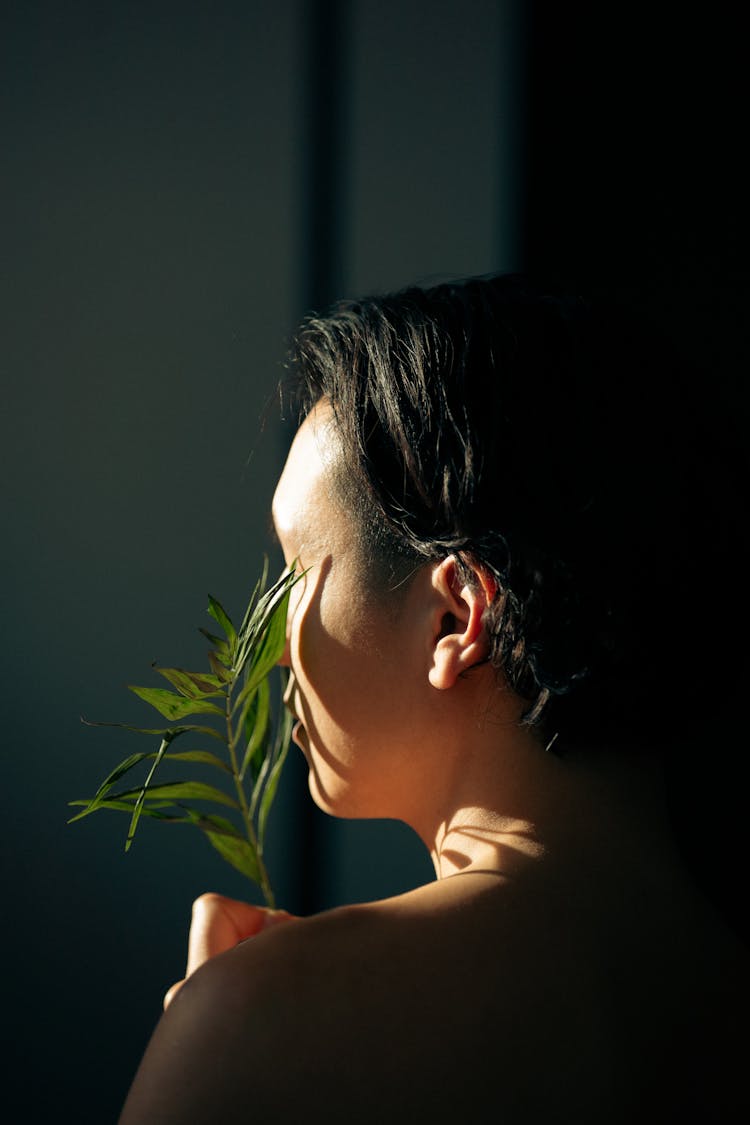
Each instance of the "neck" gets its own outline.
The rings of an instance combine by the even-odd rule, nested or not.
[[[482,731],[469,748],[464,744],[454,758],[451,773],[442,788],[443,800],[436,799],[417,830],[429,849],[438,880],[461,873],[484,872],[515,880],[547,859],[562,857],[580,864],[589,862],[595,854],[600,862],[616,848],[633,846],[634,839],[647,848],[664,842],[669,831],[663,799],[660,768],[652,756],[634,750],[597,748],[584,751],[564,747],[560,756],[547,751],[535,735],[516,725],[490,737]]]

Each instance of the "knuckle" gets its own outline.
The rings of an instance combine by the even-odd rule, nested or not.
[[[193,901],[192,914],[193,918],[199,915],[214,911],[219,908],[222,902],[222,896],[214,892],[205,892]]]

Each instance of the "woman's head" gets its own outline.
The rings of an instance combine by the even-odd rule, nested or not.
[[[674,694],[696,664],[689,645],[704,610],[707,558],[727,555],[727,497],[709,431],[693,401],[687,373],[644,323],[622,309],[552,290],[518,277],[499,276],[339,303],[327,317],[311,317],[299,329],[290,358],[303,415],[322,398],[330,404],[341,453],[331,468],[331,481],[354,518],[361,564],[384,595],[401,587],[421,564],[455,554],[468,579],[482,573],[495,593],[485,617],[491,662],[526,704],[526,722],[548,718],[565,736],[592,738],[604,724],[616,732],[645,723],[670,726]],[[708,668],[699,680],[714,688]]]
[[[423,820],[424,805],[443,807],[452,778],[451,755],[456,746],[465,751],[466,733],[476,727],[476,715],[497,692],[490,668],[469,681],[462,678],[465,671],[484,661],[487,647],[482,618],[487,603],[480,591],[466,589],[452,557],[420,567],[388,597],[363,560],[353,512],[340,498],[331,469],[341,461],[341,443],[327,403],[321,399],[305,418],[292,444],[273,499],[273,521],[286,561],[303,572],[290,597],[285,652],[280,660],[290,671],[284,702],[297,720],[293,736],[308,761],[312,794],[321,808],[340,816],[398,817],[414,825]],[[492,707],[492,723],[504,722],[514,729],[520,711],[516,697],[504,692],[503,706]]]

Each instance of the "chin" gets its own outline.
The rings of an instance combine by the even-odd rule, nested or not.
[[[310,794],[316,806],[323,812],[329,815],[337,817],[345,816],[347,814],[341,812],[337,801],[322,788],[319,778],[311,764],[308,775],[308,785]]]
[[[311,764],[308,775],[308,788],[313,801],[322,812],[337,819],[400,819],[398,812],[392,808],[383,808],[381,803],[376,807],[370,802],[357,799],[357,795],[348,784],[344,783],[340,777],[334,776],[329,785],[325,785],[315,769]]]
[[[310,794],[316,806],[323,812],[330,816],[341,819],[370,818],[375,814],[357,807],[348,786],[343,783],[340,778],[334,776],[331,784],[325,785],[314,767],[311,763],[308,775],[308,785]]]

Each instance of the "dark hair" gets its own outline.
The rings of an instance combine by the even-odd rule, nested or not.
[[[343,452],[336,479],[341,495],[356,515],[364,553],[392,585],[403,580],[416,565],[454,553],[461,563],[479,565],[494,577],[499,591],[485,617],[491,640],[490,660],[528,705],[525,722],[538,722],[544,716],[571,738],[591,738],[601,726],[623,733],[646,722],[663,734],[674,718],[673,698],[689,678],[695,692],[716,692],[726,680],[718,639],[734,609],[727,591],[737,587],[731,567],[748,556],[743,514],[738,508],[736,474],[725,432],[707,423],[705,384],[693,393],[695,373],[631,304],[569,294],[518,275],[475,279],[338,303],[325,317],[308,316],[295,337],[290,358],[297,403],[303,415],[323,396],[331,402]]]

